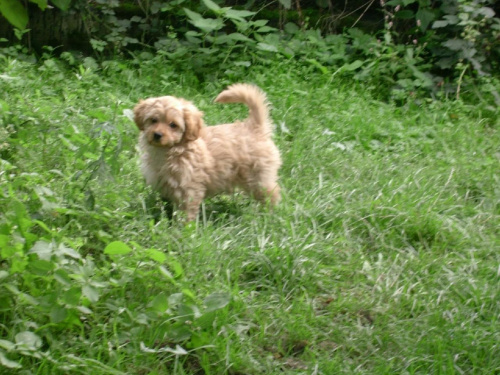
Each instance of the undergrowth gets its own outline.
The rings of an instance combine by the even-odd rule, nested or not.
[[[99,64],[90,58],[72,66],[67,61],[49,58],[39,65],[5,57],[1,59],[0,92],[0,372],[26,374],[292,374],[495,373],[499,368],[499,191],[498,118],[461,101],[409,100],[398,105],[378,101],[358,83],[320,72],[313,65],[269,63],[248,67],[244,79],[263,87],[272,103],[277,142],[284,161],[280,174],[284,198],[273,213],[239,194],[206,200],[198,222],[186,225],[169,216],[162,200],[145,185],[137,166],[137,130],[131,119],[131,109],[140,98],[163,94],[187,97],[205,112],[208,125],[245,117],[245,107],[212,104],[213,97],[235,78],[229,74],[201,83],[194,74],[179,74],[159,57],[144,62],[111,61]]]

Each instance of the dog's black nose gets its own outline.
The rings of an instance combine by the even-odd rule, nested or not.
[[[153,137],[154,141],[158,141],[162,138],[163,134],[158,132],[154,132]]]

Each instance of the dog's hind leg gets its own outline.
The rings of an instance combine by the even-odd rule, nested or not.
[[[264,204],[269,204],[273,206],[277,205],[281,199],[281,195],[280,193],[281,189],[277,181],[277,176],[272,178],[264,179],[259,179],[257,183],[252,184],[250,187],[249,192],[255,199]]]

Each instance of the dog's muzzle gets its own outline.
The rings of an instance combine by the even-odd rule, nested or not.
[[[153,140],[156,142],[160,141],[163,135],[162,133],[158,132],[154,132],[153,135]]]

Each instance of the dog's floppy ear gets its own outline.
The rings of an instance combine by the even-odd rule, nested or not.
[[[138,104],[135,106],[133,111],[134,113],[134,121],[139,129],[140,131],[144,130],[144,113],[145,109],[147,106],[145,101],[144,100],[140,100]]]
[[[184,139],[187,141],[193,141],[197,139],[203,126],[203,120],[202,118],[204,114],[195,107],[193,106],[184,107],[183,111],[185,126]]]

